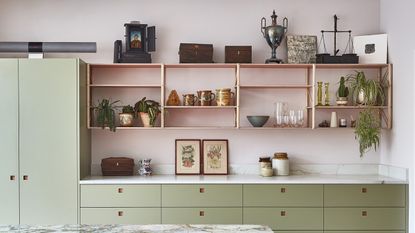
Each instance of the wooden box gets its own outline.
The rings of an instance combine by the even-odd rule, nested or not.
[[[213,63],[213,45],[211,44],[197,44],[185,43],[181,43],[179,49],[180,64],[181,63]]]
[[[225,63],[252,63],[252,46],[225,46]]]
[[[103,159],[102,160],[101,166],[102,170],[102,174],[105,176],[132,176],[134,173],[134,160],[130,158],[122,157],[112,157]]]

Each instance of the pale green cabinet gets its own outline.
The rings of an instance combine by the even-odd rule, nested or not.
[[[0,59],[0,107],[1,111],[0,118],[0,149],[1,147],[0,159],[0,224],[19,224],[19,187],[18,156],[18,61],[15,59]]]
[[[81,223],[84,224],[161,224],[161,208],[81,208]]]
[[[242,224],[242,208],[162,208],[162,223],[165,224]]]
[[[17,81],[8,84],[10,91],[1,93],[3,98],[10,98],[11,102],[5,111],[11,114],[18,123],[8,119],[8,133],[1,131],[0,137],[10,141],[9,152],[16,151],[10,148],[16,146],[19,153],[15,152],[8,162],[18,161],[19,171],[15,178],[19,183],[20,190],[15,197],[19,198],[18,207],[13,209],[12,214],[19,213],[19,224],[78,224],[78,213],[79,209],[78,196],[80,172],[79,163],[81,150],[86,152],[88,147],[87,143],[89,134],[85,130],[81,133],[81,123],[86,115],[81,114],[87,112],[80,109],[80,102],[86,100],[80,97],[87,94],[80,94],[80,82],[86,82],[86,72],[81,74],[81,62],[77,59],[15,59],[7,67],[17,69]],[[1,73],[7,69],[2,61]],[[15,82],[19,83],[17,91],[15,86]],[[19,109],[17,117],[14,109]],[[7,179],[13,174],[7,174]],[[3,77],[1,81],[3,87]],[[1,184],[3,189],[3,180]]]

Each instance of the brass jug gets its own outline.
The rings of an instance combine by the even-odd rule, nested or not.
[[[225,88],[221,89],[216,89],[216,98],[217,106],[230,106],[233,98],[234,97],[234,93],[233,92],[232,93],[230,88]]]
[[[199,90],[201,91],[197,91],[197,95],[199,100],[199,105],[202,106],[210,106],[213,99],[214,100],[216,96],[211,90]]]
[[[193,94],[184,94],[183,97],[183,105],[186,106],[194,106],[196,102],[197,104],[198,97]]]

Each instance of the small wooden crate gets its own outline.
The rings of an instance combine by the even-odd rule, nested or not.
[[[252,63],[252,46],[225,46],[225,63]]]
[[[130,158],[122,157],[111,157],[103,159],[102,158],[101,166],[103,175],[106,176],[132,176],[134,173],[134,160]]]
[[[213,45],[211,44],[199,44],[185,43],[181,43],[179,49],[180,64],[181,63],[213,63]]]

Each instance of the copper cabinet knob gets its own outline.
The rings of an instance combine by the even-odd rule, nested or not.
[[[27,181],[28,179],[28,175],[24,175],[23,178],[23,180]]]
[[[205,188],[199,188],[199,193],[204,193],[205,192]]]
[[[367,188],[362,188],[361,191],[363,193],[367,193]]]
[[[286,211],[281,211],[280,214],[282,216],[286,216]]]
[[[10,175],[10,180],[13,181],[15,180],[15,175]]]
[[[118,211],[118,216],[121,216],[119,217],[123,216],[124,212],[123,214],[123,211]]]
[[[199,211],[199,216],[203,217],[205,214],[205,212],[203,211]]]
[[[281,193],[285,193],[286,192],[286,188],[281,188],[280,191]]]
[[[368,213],[366,212],[368,211],[362,211],[361,215],[364,217],[366,217]]]
[[[123,188],[118,188],[118,193],[123,193]]]

